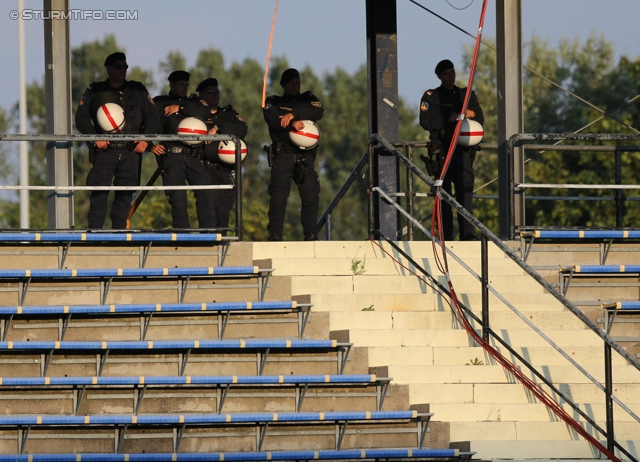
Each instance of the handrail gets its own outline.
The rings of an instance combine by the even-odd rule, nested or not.
[[[114,142],[123,141],[142,141],[153,142],[193,140],[206,142],[221,141],[234,141],[236,148],[236,170],[237,180],[235,185],[236,195],[236,233],[238,240],[242,240],[242,173],[241,146],[236,135],[221,134],[209,135],[143,134],[132,135],[112,134],[63,134],[0,134],[0,141],[24,141],[39,142],[44,141],[55,143],[58,148],[69,148],[72,142],[85,142],[109,140]],[[145,187],[135,187],[111,186],[107,187],[89,186],[80,187],[72,186],[0,186],[0,190],[4,189],[13,190],[45,190],[52,191],[99,190],[135,190],[140,192],[132,204],[126,221],[128,230],[130,225],[130,220],[149,190],[160,190],[183,189],[189,190],[204,189],[230,189],[235,187],[226,185],[214,186],[164,186],[158,187],[153,185],[160,174],[160,169],[156,169],[147,182]],[[63,145],[59,145],[62,141]]]
[[[623,403],[613,395],[611,356],[611,350],[615,351],[631,365],[640,371],[640,362],[630,354],[592,321],[578,308],[558,291],[511,249],[444,190],[440,187],[437,194],[461,215],[481,231],[483,240],[490,241],[557,300],[577,317],[592,331],[602,339],[605,347],[605,387],[591,376],[568,355],[562,351],[563,357],[580,370],[592,382],[604,392],[607,403],[607,427],[606,432],[594,423],[590,417],[581,412],[584,417],[593,424],[595,428],[606,436],[609,447],[614,446],[632,460],[637,460],[613,439],[613,423],[612,405],[614,401],[638,422],[640,418]],[[424,173],[389,142],[379,135],[375,134],[371,136],[371,141],[380,143],[388,152],[392,154],[414,174],[433,189],[434,181]],[[555,349],[561,353],[560,348],[538,329],[533,326],[531,322],[493,288],[488,284],[482,289],[488,289],[502,301],[517,315],[531,327]],[[483,327],[483,337],[493,336],[503,345],[507,343],[495,332],[488,328],[488,319],[480,319]],[[489,315],[488,299],[483,298],[483,315]],[[399,210],[403,209],[387,195],[386,198]],[[467,266],[463,264],[480,282],[484,279],[476,274]],[[578,407],[565,396],[560,394],[573,408]],[[386,195],[380,188],[375,188],[374,193]],[[424,231],[426,231],[417,220],[415,224]],[[535,370],[536,377],[545,376]],[[373,234],[380,236],[380,232],[373,229]],[[447,254],[452,254],[451,250],[446,248]],[[412,262],[417,267],[421,267],[416,262]],[[486,251],[482,255],[486,260]],[[409,220],[414,218],[408,215]]]

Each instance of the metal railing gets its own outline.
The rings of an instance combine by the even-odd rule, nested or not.
[[[240,144],[236,135],[107,135],[103,134],[93,135],[80,135],[76,134],[64,135],[42,134],[0,134],[0,141],[16,141],[43,142],[59,144],[68,150],[73,142],[92,142],[106,140],[113,142],[144,141],[151,142],[181,141],[183,140],[208,142],[227,141],[234,141],[236,148],[236,173],[237,177],[235,186],[225,185],[206,185],[152,186],[159,175],[159,168],[155,171],[145,186],[78,186],[74,185],[16,186],[0,185],[0,190],[44,190],[62,194],[69,194],[73,195],[73,191],[116,190],[130,190],[139,192],[139,195],[135,196],[129,219],[140,203],[138,196],[144,197],[148,191],[218,189],[236,189],[236,226],[235,230],[238,240],[242,240],[242,176]],[[73,182],[73,177],[68,179]]]
[[[622,185],[622,153],[629,152],[633,153],[640,152],[640,146],[634,145],[620,145],[619,142],[640,142],[640,135],[620,134],[572,134],[531,133],[514,135],[508,141],[509,176],[508,181],[509,185],[505,209],[501,207],[500,214],[507,213],[509,226],[509,238],[514,239],[519,229],[532,226],[525,221],[526,200],[537,200],[572,201],[577,200],[600,201],[615,201],[615,227],[623,227],[624,201],[640,200],[640,196],[630,197],[624,195],[623,191],[634,190],[640,190],[640,185]],[[523,162],[519,165],[514,165],[514,156],[510,153],[519,148],[526,151],[589,152],[613,153],[614,157],[614,177],[611,182],[600,184],[534,183],[525,181],[525,167],[528,160]],[[614,193],[613,197],[595,196],[528,196],[525,191],[533,189],[588,190],[610,190]],[[565,145],[557,144],[566,141],[597,143],[610,142],[616,144]],[[552,144],[540,144],[540,143],[556,141]],[[517,182],[518,177],[523,180]]]
[[[613,409],[614,403],[640,425],[640,418],[624,402],[614,395],[614,383],[612,361],[612,353],[615,352],[640,372],[640,362],[594,323],[577,307],[557,290],[500,239],[441,188],[437,192],[453,209],[476,227],[481,233],[481,274],[478,274],[446,247],[447,255],[453,258],[480,283],[482,294],[482,308],[480,316],[462,304],[463,309],[467,315],[479,324],[482,338],[486,341],[492,341],[504,348],[538,380],[546,385],[559,400],[565,402],[577,414],[592,426],[595,431],[606,439],[608,450],[612,452],[616,450],[632,460],[638,462],[637,458],[615,440]],[[522,313],[490,284],[489,265],[487,246],[489,242],[493,244],[574,315],[590,330],[602,340],[604,348],[603,367],[605,381],[604,385],[591,375],[588,371],[552,340],[526,316]],[[506,305],[512,312],[542,338],[572,366],[582,373],[596,388],[602,391],[606,412],[606,428],[602,428],[593,417],[584,411],[565,393],[544,374],[539,371],[512,347],[510,342],[499,333],[491,328],[490,317],[489,292]],[[434,181],[390,143],[378,135],[373,135],[371,139],[397,158],[412,173],[432,189]],[[448,288],[439,283],[437,279],[389,238],[380,234],[379,230],[371,230],[371,234],[387,241],[425,276],[431,279],[441,292],[451,296]],[[375,186],[370,193],[378,195],[391,204],[429,238],[433,239],[429,231],[395,200],[393,196]]]

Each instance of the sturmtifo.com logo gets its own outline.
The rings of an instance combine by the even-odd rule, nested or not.
[[[22,11],[14,10],[10,11],[9,15],[12,20],[21,18],[24,20],[138,20],[138,10],[88,10],[82,9],[60,10],[46,10],[23,9]]]

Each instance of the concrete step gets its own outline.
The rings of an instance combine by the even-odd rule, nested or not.
[[[491,441],[486,440],[457,443],[452,442],[450,447],[459,449],[463,451],[471,451],[476,453],[474,458],[490,460],[508,459],[512,461],[536,460],[540,459],[557,461],[561,459],[565,462],[565,459],[574,460],[591,460],[604,458],[590,443],[584,440],[567,441]],[[635,446],[631,453],[635,453],[634,457],[638,457],[637,442],[630,442],[630,446]]]
[[[319,293],[311,295],[307,302],[313,303],[315,311],[360,311],[364,308],[372,308],[376,311],[390,310],[395,311],[427,310],[448,311],[450,297],[432,293],[407,294],[403,293],[394,294],[373,292],[362,294],[325,294]],[[560,312],[568,310],[551,295],[543,293],[531,294],[510,293],[504,295],[508,302],[523,312],[529,311]],[[481,294],[462,290],[457,292],[460,302],[476,311],[481,310],[482,304]],[[511,311],[511,309],[490,292],[489,297],[489,304],[491,313],[502,311]]]
[[[467,363],[481,361],[485,364],[493,364],[494,360],[482,347],[433,347],[429,346],[421,347],[398,347],[370,346],[368,350],[371,365],[399,365],[414,366],[437,365],[466,365]],[[569,361],[551,347],[527,347],[517,348],[516,352],[533,365],[568,365]],[[577,347],[571,346],[564,349],[567,354],[579,364],[598,367],[604,364],[604,353],[603,348],[595,347]],[[620,366],[626,365],[626,360],[619,355],[615,353],[612,357],[613,365]],[[502,349],[503,354],[512,361],[518,361],[506,349]]]
[[[493,383],[489,384],[477,383],[444,384],[434,383],[413,383],[409,385],[411,402],[428,402],[432,404],[440,403],[513,404],[524,404],[537,402],[537,398],[520,383]],[[599,403],[604,401],[604,394],[598,387],[592,384],[572,384],[558,384],[559,391],[575,403]],[[614,396],[626,404],[640,405],[640,398],[637,384],[615,384],[614,391]]]
[[[401,259],[402,257],[392,246],[384,241],[316,241],[312,243],[304,242],[253,242],[253,259],[273,258],[275,255],[279,258],[343,258],[366,260],[377,258],[388,259]],[[434,249],[431,241],[405,241],[396,243],[412,258],[416,259],[433,257]],[[480,254],[480,243],[467,241],[461,242],[454,241],[447,243],[447,247],[461,258],[478,258]],[[490,242],[488,249],[488,258],[493,259],[505,259],[503,252]]]
[[[451,441],[468,441],[470,435],[474,435],[474,441],[481,441],[540,441],[552,443],[558,441],[573,441],[583,439],[565,423],[561,421],[537,422],[522,421],[518,422],[494,422],[483,421],[479,422],[450,422],[451,436]],[[638,438],[638,424],[631,422],[616,422],[614,428],[616,436],[621,442]],[[590,424],[584,426],[590,435],[599,438],[599,433]],[[606,424],[602,422],[596,422],[602,428],[606,428]]]
[[[433,329],[396,329],[386,332],[383,338],[378,329],[349,329],[349,337],[354,343],[363,346],[476,346],[474,341],[468,335],[464,329],[441,330]],[[571,347],[577,345],[585,347],[602,347],[602,340],[593,332],[589,330],[583,330],[563,331],[555,330],[544,332],[548,337],[558,345],[562,347]],[[499,332],[502,338],[506,339],[515,347],[537,347],[550,345],[541,336],[532,330],[500,329]],[[492,341],[493,346],[501,346]]]
[[[515,383],[515,378],[500,365],[469,365],[457,366],[388,366],[388,375],[394,378],[395,383]],[[547,380],[557,384],[573,383],[587,384],[592,382],[573,366],[544,366],[542,372]],[[637,384],[639,373],[633,366],[614,366],[613,370],[614,384]],[[583,366],[586,371],[597,380],[604,383],[604,368],[596,366]],[[531,373],[527,372],[527,377],[533,378]]]
[[[268,267],[277,269],[273,274],[280,275],[299,275],[302,268],[305,275],[325,276],[372,275],[396,275],[409,276],[416,273],[416,267],[407,260],[398,260],[387,258],[303,258],[277,258],[255,260],[255,264],[264,263]],[[490,275],[521,275],[525,273],[512,261],[504,258],[492,260],[489,266]],[[469,269],[477,274],[481,274],[481,258],[470,258],[464,260],[464,266],[455,260],[449,260],[449,273],[453,275],[465,275],[470,274]],[[435,258],[419,258],[416,262],[430,274],[436,275],[442,274],[438,267]]]
[[[375,306],[372,310],[331,312],[331,329],[335,330],[342,329],[347,329],[352,326],[357,326],[362,329],[448,329],[455,326],[450,310],[442,311],[375,311]],[[582,321],[572,313],[567,311],[554,313],[542,312],[528,312],[524,315],[527,320],[542,330],[551,329],[582,330],[587,328]],[[493,329],[526,329],[528,325],[525,321],[511,312],[502,312],[490,313],[490,324]],[[478,322],[472,321],[471,326],[480,327]]]
[[[325,276],[321,278],[314,276],[298,276],[292,277],[292,295],[315,294],[391,294],[395,293],[422,294],[434,293],[429,281],[412,276],[369,276],[365,275],[333,276]],[[534,280],[528,276],[492,276],[489,281],[490,285],[500,293],[543,294],[543,288]],[[470,292],[480,291],[480,282],[472,276],[456,276],[451,278],[455,288]],[[447,282],[445,276],[438,276],[436,281],[446,286]]]

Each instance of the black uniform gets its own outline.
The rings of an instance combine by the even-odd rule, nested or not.
[[[300,120],[309,120],[316,121],[322,118],[324,110],[319,100],[310,91],[292,96],[272,96],[267,99],[263,113],[268,126],[272,144],[273,159],[271,171],[271,177],[268,191],[270,195],[269,218],[268,230],[270,236],[282,236],[283,232],[286,205],[291,188],[291,181],[295,179],[301,199],[301,222],[305,238],[315,237],[317,233],[317,221],[320,187],[317,173],[314,168],[317,146],[313,149],[301,150],[290,142],[289,135],[293,122]],[[280,126],[280,117],[289,113],[293,113],[294,117],[286,128]],[[296,169],[298,173],[294,179],[294,173]]]
[[[203,152],[203,146],[190,147],[179,141],[163,142],[166,154],[155,157],[162,169],[163,185],[168,186],[184,185],[186,181],[191,185],[210,185],[209,179],[202,160]],[[186,117],[197,117],[204,120],[209,112],[209,107],[201,99],[183,98],[169,92],[169,94],[155,97],[154,101],[162,122],[159,133],[170,134],[176,134],[179,122]],[[186,229],[191,228],[188,214],[187,190],[168,190],[164,193],[168,196],[172,211],[172,227],[178,229]],[[196,201],[196,210],[200,228],[216,228],[216,220],[213,205],[213,191],[208,189],[194,190]],[[179,105],[179,112],[165,118],[164,111],[165,107],[174,104]]]
[[[438,167],[436,174],[439,175],[451,143],[457,121],[451,123],[449,119],[452,113],[460,113],[467,88],[454,87],[451,91],[441,86],[433,90],[426,91],[421,99],[419,120],[422,127],[430,132],[431,152],[436,156]],[[447,193],[452,194],[452,182],[455,186],[455,199],[470,212],[473,213],[473,190],[475,177],[473,170],[473,159],[476,150],[458,145],[455,150],[447,172],[443,180],[443,188]],[[451,208],[444,200],[441,206],[443,226],[443,232],[445,240],[453,240],[453,216]],[[476,113],[472,119],[483,125],[484,121],[483,111],[475,94],[472,90],[467,107]],[[458,216],[459,233],[461,239],[467,239],[475,235],[474,227],[461,216]]]
[[[220,107],[215,113],[210,113],[205,120],[208,130],[216,126],[218,134],[225,134],[234,135],[242,139],[247,135],[248,127],[243,118],[230,106]],[[218,155],[219,142],[213,142],[204,146],[205,165],[212,185],[235,185],[235,165],[221,162]],[[232,189],[214,189],[213,193],[215,214],[218,228],[228,228],[230,212],[235,202],[236,192]]]
[[[125,81],[121,87],[113,89],[107,80],[100,82],[94,82],[87,88],[80,102],[75,115],[76,128],[83,134],[101,134],[100,128],[95,118],[98,108],[104,103],[117,103],[125,109],[125,123],[120,134],[155,134],[159,123],[157,112],[147,90],[142,83],[134,81]],[[139,167],[141,154],[134,152],[134,142],[111,142],[106,150],[95,150],[93,144],[90,145],[90,159],[92,166],[85,181],[88,186],[110,186],[112,182],[116,186],[137,186],[139,182]],[[109,191],[91,191],[88,219],[88,228],[102,228],[107,215],[107,205]],[[133,191],[116,191],[111,210],[112,229],[124,229],[132,201]]]

